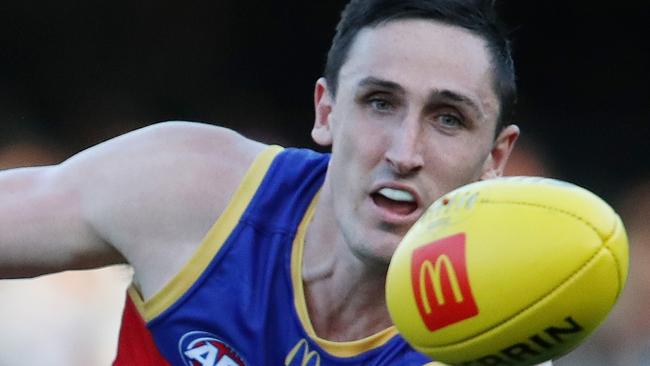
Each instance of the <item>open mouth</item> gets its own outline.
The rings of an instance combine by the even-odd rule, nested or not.
[[[383,188],[372,194],[371,197],[374,203],[378,206],[394,214],[404,216],[409,215],[417,210],[418,206],[416,201],[412,194],[406,191],[392,188]]]

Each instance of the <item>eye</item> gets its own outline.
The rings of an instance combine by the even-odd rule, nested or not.
[[[388,101],[385,99],[377,97],[373,97],[368,100],[369,105],[376,111],[381,112],[389,112],[393,110],[393,104]]]
[[[462,128],[464,125],[462,119],[455,115],[451,114],[441,114],[436,117],[436,119],[440,126],[446,129],[455,129]]]

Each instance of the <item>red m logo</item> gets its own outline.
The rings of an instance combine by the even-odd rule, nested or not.
[[[465,251],[465,233],[460,233],[434,242],[421,247],[414,251],[412,257],[412,267],[411,280],[416,301],[421,318],[429,330],[433,331],[474,316],[479,312],[472,293],[467,273]]]

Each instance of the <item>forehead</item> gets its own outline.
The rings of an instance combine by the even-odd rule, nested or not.
[[[346,61],[340,71],[338,84],[342,87],[356,85],[361,80],[370,76],[395,82],[414,93],[429,93],[432,89],[449,90],[487,104],[495,103],[496,95],[493,86],[493,72],[485,41],[480,37],[462,28],[430,20],[408,19],[392,21],[372,27],[366,27],[359,32],[351,47]]]

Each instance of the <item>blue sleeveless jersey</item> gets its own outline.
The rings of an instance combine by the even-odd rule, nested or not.
[[[333,342],[319,338],[312,328],[305,303],[301,277],[301,265],[304,234],[326,172],[329,156],[304,149],[283,149],[273,145],[258,156],[246,175],[230,203],[186,266],[157,294],[143,304],[134,290],[130,292],[149,328],[162,355],[173,365],[228,366],[314,366],[425,365],[429,359],[413,350],[392,327],[370,337],[352,342]]]

